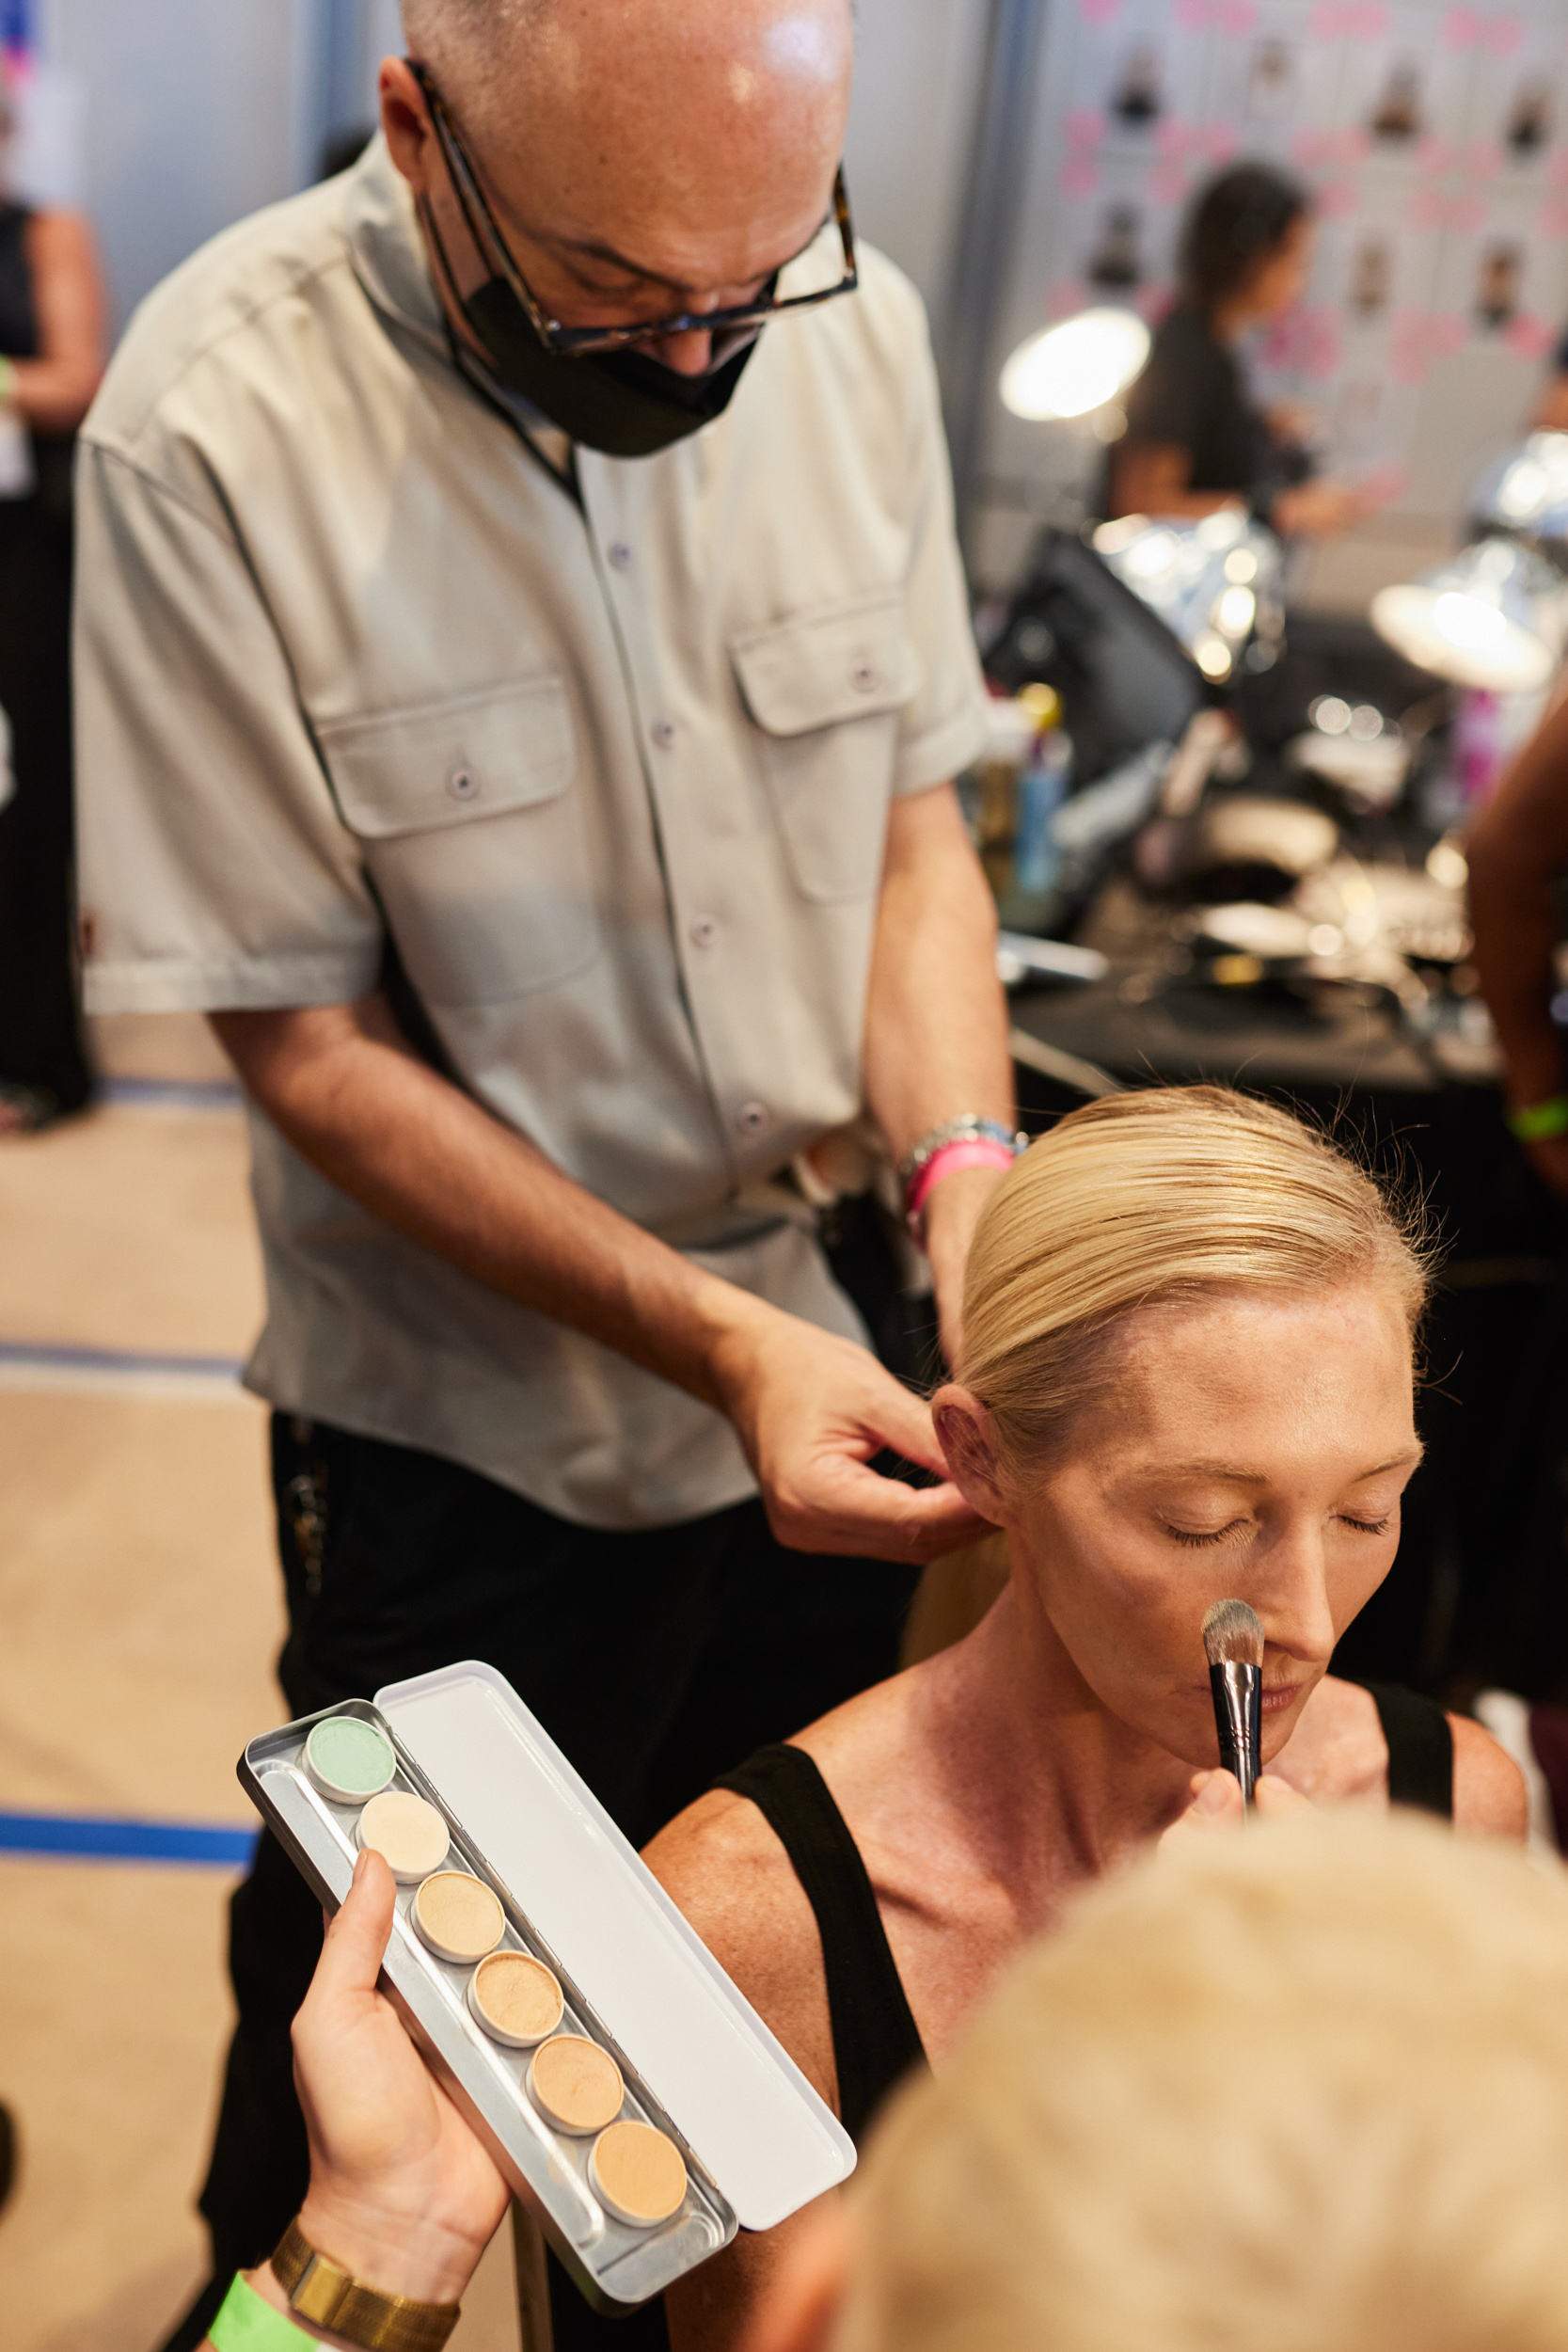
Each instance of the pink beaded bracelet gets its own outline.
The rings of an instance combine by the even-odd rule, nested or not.
[[[967,1137],[943,1145],[922,1165],[910,1188],[906,1202],[906,1217],[911,1234],[924,1247],[924,1208],[934,1186],[947,1176],[977,1166],[1004,1169],[1011,1168],[1015,1154],[1006,1144],[986,1137]]]

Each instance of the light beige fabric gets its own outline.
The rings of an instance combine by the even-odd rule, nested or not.
[[[87,1000],[98,1011],[307,1005],[352,1000],[376,983],[385,923],[461,1082],[594,1192],[726,1276],[830,1327],[855,1333],[857,1321],[775,1177],[802,1145],[857,1114],[866,978],[890,796],[936,785],[975,754],[983,720],[923,314],[906,280],[868,252],[861,293],[768,327],[725,417],[657,458],[628,463],[578,453],[582,509],[452,366],[406,195],[378,141],[353,175],[241,224],[185,264],[137,313],[87,423],[81,459],[77,646],[84,894],[94,941]],[[567,1517],[604,1527],[668,1523],[738,1500],[752,1481],[723,1419],[606,1350],[487,1293],[349,1203],[256,1119],[256,1180],[270,1302],[250,1383],[284,1407],[455,1456]]]

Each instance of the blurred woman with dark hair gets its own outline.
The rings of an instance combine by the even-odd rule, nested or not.
[[[0,1136],[33,1131],[86,1103],[91,1085],[81,1036],[72,949],[73,852],[69,645],[71,561],[71,471],[74,438],[102,376],[106,357],[103,296],[91,232],[76,213],[30,207],[10,198],[0,168],[0,705],[9,727],[10,792],[0,789]],[[9,103],[0,93],[0,160],[12,128]]]
[[[1307,194],[1297,183],[1265,166],[1247,163],[1228,169],[1212,181],[1196,200],[1184,232],[1180,300],[1158,330],[1148,363],[1127,399],[1128,430],[1109,463],[1107,514],[1197,518],[1240,500],[1281,535],[1328,537],[1355,522],[1370,507],[1363,492],[1311,478],[1312,459],[1301,440],[1302,418],[1282,410],[1268,414],[1253,404],[1235,345],[1243,333],[1282,318],[1299,300],[1308,278],[1315,232]]]

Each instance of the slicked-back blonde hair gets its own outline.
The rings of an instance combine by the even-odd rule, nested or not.
[[[1016,1467],[1059,1444],[1076,1413],[1098,1399],[1110,1374],[1110,1342],[1118,1325],[1142,1307],[1223,1290],[1322,1292],[1362,1278],[1388,1288],[1414,1335],[1430,1284],[1430,1250],[1412,1216],[1393,1209],[1376,1183],[1323,1135],[1284,1110],[1220,1088],[1197,1086],[1122,1092],[1076,1110],[1029,1148],[988,1201],[968,1258],[960,1379],[989,1409],[1006,1459]]]
[[[1561,2352],[1568,2339],[1568,1875],[1531,1864],[1518,1848],[1465,1839],[1420,1819],[1335,1812],[1215,1836],[1097,1885],[1056,1935],[1033,1947],[936,2076],[903,2093],[876,2136],[856,2190],[862,2234],[832,2352]]]

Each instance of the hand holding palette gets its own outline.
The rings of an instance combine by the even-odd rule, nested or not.
[[[252,1741],[240,1764],[240,1779],[316,1891],[334,1907],[346,1891],[358,1848],[380,1850],[400,1883],[382,1979],[418,2045],[594,2304],[611,2312],[635,2308],[724,2246],[739,2227],[766,2230],[847,2175],[855,2159],[848,2138],[505,1681],[483,1664],[464,1664],[385,1691]]]

